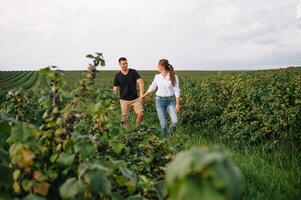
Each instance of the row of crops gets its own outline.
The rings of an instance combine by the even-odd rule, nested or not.
[[[0,90],[6,92],[11,89],[18,88],[29,89],[34,90],[43,88],[47,86],[45,77],[37,71],[0,71]],[[65,85],[65,90],[71,90],[75,88],[80,84],[79,81],[83,75],[85,71],[65,71],[63,76],[66,80],[69,83]],[[95,80],[96,84],[101,85],[104,83],[111,86],[112,81],[112,77],[115,75],[116,71],[98,71],[97,76]],[[149,82],[155,72],[153,70],[148,72],[142,72],[143,76]]]
[[[38,71],[1,71],[0,74],[0,90],[5,91],[7,91],[14,88],[21,87],[25,89],[32,89],[34,90],[40,87],[44,87],[45,85],[45,77],[41,75],[40,75]]]

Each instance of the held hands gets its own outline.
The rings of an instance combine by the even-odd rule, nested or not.
[[[140,95],[140,100],[143,101],[144,101],[146,97],[148,94],[147,92],[142,95]]]

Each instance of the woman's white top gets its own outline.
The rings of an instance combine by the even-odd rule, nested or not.
[[[176,83],[174,87],[172,84],[170,78],[170,74],[168,73],[165,78],[164,78],[162,74],[161,73],[156,75],[155,76],[155,77],[148,89],[147,92],[149,92],[149,93],[154,91],[158,88],[157,92],[156,93],[157,96],[166,97],[173,96],[174,94],[177,98],[178,97],[180,96],[179,81],[177,74],[176,76]]]

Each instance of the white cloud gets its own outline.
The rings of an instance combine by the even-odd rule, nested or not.
[[[148,69],[155,68],[158,60],[163,57],[167,58],[179,69],[234,69],[259,68],[264,65],[268,66],[301,65],[301,57],[297,56],[301,51],[301,40],[300,21],[296,20],[296,10],[297,2],[292,1],[274,0],[261,1],[257,0],[195,0],[181,1],[155,0],[151,1],[141,0],[112,0],[108,1],[94,0],[85,1],[81,0],[51,0],[46,1],[34,0],[20,1],[14,0],[8,1],[0,0],[1,5],[0,12],[0,69],[35,69],[49,65],[57,65],[61,68],[68,69],[85,69],[88,60],[83,56],[88,53],[102,50],[109,65],[108,69],[117,69],[117,59],[121,56],[127,56],[132,67],[139,69]]]
[[[297,7],[297,19],[301,19],[301,2],[300,2]]]

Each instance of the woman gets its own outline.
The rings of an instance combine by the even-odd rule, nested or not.
[[[156,95],[156,108],[160,123],[162,131],[163,137],[165,140],[167,137],[167,133],[171,138],[175,132],[177,121],[178,123],[177,113],[180,109],[179,99],[180,93],[179,84],[179,80],[176,74],[175,74],[173,66],[169,64],[169,61],[165,59],[160,59],[158,66],[158,71],[161,73],[156,75],[152,83],[149,87],[147,91],[142,97],[143,100],[148,94],[154,91],[158,88]],[[166,112],[168,112],[171,120],[171,124],[169,130],[167,130],[167,125]]]

